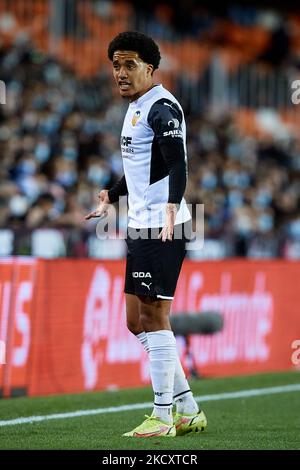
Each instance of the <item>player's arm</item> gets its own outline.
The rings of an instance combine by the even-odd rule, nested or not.
[[[100,200],[96,209],[84,217],[86,220],[97,217],[103,217],[107,215],[107,211],[109,206],[109,204],[113,204],[114,202],[118,201],[119,197],[128,194],[128,191],[125,176],[124,176],[109,190],[103,190],[99,192],[98,197]]]
[[[128,190],[125,175],[123,175],[123,177],[108,191],[108,195],[110,203],[112,203],[117,202],[120,196],[123,196],[128,194]]]
[[[154,138],[161,154],[166,171],[169,176],[169,191],[168,202],[166,208],[166,223],[162,231],[159,236],[163,241],[172,240],[177,210],[177,208],[180,204],[183,197],[186,185],[187,173],[182,127],[183,116],[179,107],[174,103],[167,99],[162,99],[153,104],[148,116],[148,122],[154,132]]]

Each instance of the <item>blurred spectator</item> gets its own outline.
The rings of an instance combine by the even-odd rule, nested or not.
[[[271,30],[271,34],[269,42],[266,48],[263,52],[257,59],[265,62],[272,66],[279,66],[287,64],[290,58],[291,52],[291,39],[288,26],[285,21],[281,18],[272,14]]]
[[[33,229],[41,227],[46,227],[50,225],[54,215],[54,207],[55,199],[50,193],[45,193],[40,196],[29,211],[26,218],[26,225],[29,229]]]

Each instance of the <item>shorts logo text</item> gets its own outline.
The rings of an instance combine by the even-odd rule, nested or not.
[[[133,272],[132,275],[135,278],[152,278],[151,274],[148,272],[144,273],[146,272]]]

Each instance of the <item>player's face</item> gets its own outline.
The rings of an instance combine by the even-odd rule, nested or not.
[[[113,74],[120,93],[122,97],[129,98],[130,101],[134,101],[147,91],[152,86],[152,78],[153,66],[142,61],[137,52],[129,51],[116,51],[113,56]]]

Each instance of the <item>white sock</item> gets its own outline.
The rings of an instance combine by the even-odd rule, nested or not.
[[[188,415],[193,415],[198,413],[199,412],[199,408],[194,398],[193,394],[190,389],[181,395],[177,397],[173,396],[176,403],[176,411],[181,414]]]
[[[172,331],[168,330],[158,330],[160,331],[146,333],[149,350],[150,368],[150,372],[154,394],[154,409],[152,414],[159,418],[166,423],[173,423],[172,409],[174,380],[176,357],[176,341]]]
[[[175,369],[174,382],[173,397],[175,401],[176,405],[176,412],[183,414],[195,414],[199,412],[199,408],[195,400],[191,391],[183,369],[176,349],[176,358]],[[146,333],[144,332],[138,334],[137,337],[143,346],[147,353],[149,353],[149,347]]]
[[[196,414],[199,412],[199,408],[195,400],[191,391],[179,358],[178,354],[176,354],[177,358],[176,363],[175,375],[174,384],[174,392],[173,397],[175,401],[176,405],[176,411],[181,414]]]
[[[139,340],[147,353],[149,353],[149,348],[147,338],[147,336],[145,332],[143,332],[135,336],[139,339]]]

